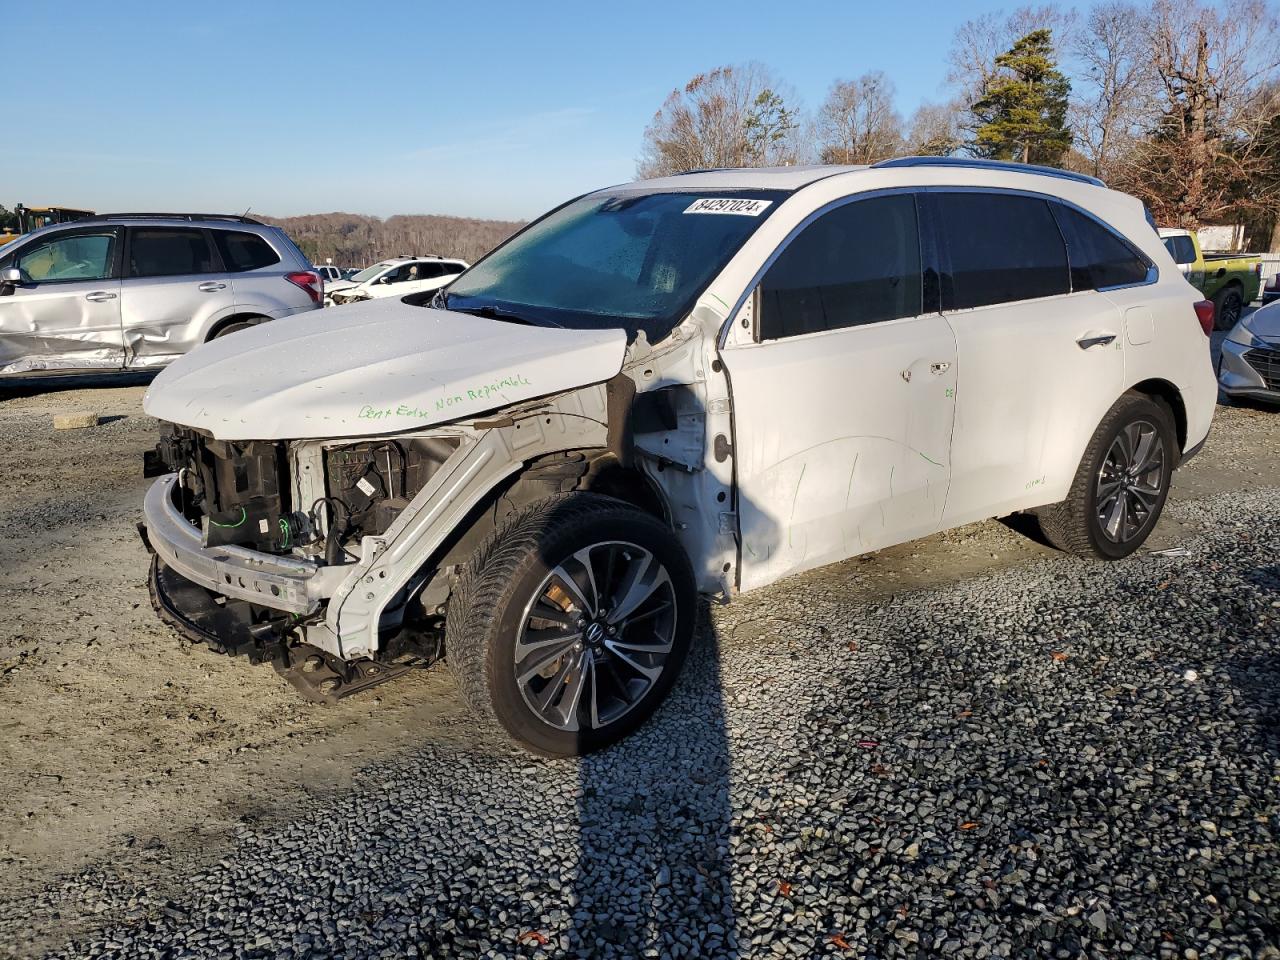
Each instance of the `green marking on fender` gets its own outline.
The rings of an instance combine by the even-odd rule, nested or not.
[[[942,467],[944,465],[932,459],[923,453],[924,452],[917,451],[921,457],[931,464]]]
[[[730,309],[729,305],[716,295],[712,293],[708,293],[707,295],[722,305],[727,312]]]

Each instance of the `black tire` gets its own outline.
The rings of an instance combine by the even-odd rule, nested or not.
[[[1213,299],[1215,307],[1214,318],[1214,329],[1218,331],[1226,331],[1232,329],[1239,320],[1243,307],[1243,300],[1240,288],[1234,285],[1230,285],[1216,294]]]
[[[1179,455],[1173,418],[1166,404],[1143,394],[1130,392],[1123,395],[1104,416],[1086,448],[1069,493],[1064,501],[1038,511],[1039,525],[1046,538],[1059,549],[1082,557],[1116,560],[1127,556],[1140,547],[1157,523],[1167,498],[1173,469]],[[1118,540],[1107,534],[1099,514],[1099,487],[1111,476],[1108,458],[1123,430],[1141,424],[1153,426],[1161,457],[1159,470],[1152,469],[1145,476],[1159,476],[1158,493],[1131,534]],[[1121,526],[1126,525],[1131,515],[1121,502]],[[1127,495],[1134,504],[1139,502],[1137,494],[1117,492],[1116,497],[1123,500]]]
[[[678,675],[691,644],[697,608],[696,584],[689,560],[669,529],[655,518],[623,502],[597,494],[573,493],[540,500],[516,516],[479,547],[466,567],[451,598],[446,619],[446,660],[469,706],[485,725],[504,731],[528,751],[547,757],[582,755],[614,743],[641,725],[665,698]],[[662,611],[635,618],[660,623],[670,634],[670,646],[656,678],[642,680],[650,685],[615,719],[594,727],[585,716],[576,730],[562,729],[540,715],[526,698],[530,691],[517,680],[517,646],[535,622],[546,622],[525,612],[550,608],[535,603],[555,589],[570,602],[565,617],[580,617],[579,604],[554,580],[547,584],[557,566],[575,563],[574,555],[582,551],[623,550],[633,545],[659,563],[667,574]],[[571,670],[563,679],[555,671],[575,656],[580,664],[595,657],[585,679],[578,681],[576,703],[609,689],[610,680],[598,686],[595,663],[606,660],[598,630],[592,644],[580,638],[575,652],[565,652],[546,669],[555,675],[543,679],[541,672],[528,681],[546,691],[558,686],[562,702],[580,672]],[[595,618],[582,630],[583,619],[559,627],[584,639]],[[637,629],[624,617],[611,643],[622,642],[625,630]],[[600,608],[609,602],[611,585],[602,583]],[[616,669],[612,670],[620,694],[624,689]],[[608,580],[613,567],[604,576],[594,575],[591,582]],[[658,660],[644,659],[649,669]]]

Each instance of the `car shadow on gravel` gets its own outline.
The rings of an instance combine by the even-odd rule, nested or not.
[[[63,391],[102,388],[118,388],[149,385],[157,374],[157,369],[143,372],[131,372],[92,374],[73,376],[18,376],[0,382],[0,401],[13,398],[34,396],[56,393]]]
[[[636,734],[610,749],[585,757],[580,764],[577,806],[580,852],[570,898],[572,916],[567,957],[737,957],[732,883],[730,777],[731,767],[720,671],[720,645],[704,603],[700,603],[698,628],[681,679],[658,714]]]

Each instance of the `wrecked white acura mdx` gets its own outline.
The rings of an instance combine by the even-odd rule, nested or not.
[[[1008,164],[907,158],[869,167],[709,171],[609,188],[571,201],[523,229],[423,306],[392,299],[266,324],[200,347],[156,377],[144,408],[166,425],[147,472],[159,477],[146,497],[144,534],[154,553],[152,597],[163,618],[215,649],[272,663],[309,697],[329,701],[444,656],[476,713],[540,755],[578,754],[614,741],[646,719],[669,690],[691,645],[698,593],[724,599],[804,570],[983,518],[1030,511],[1052,542],[1076,554],[1118,560],[1142,544],[1162,511],[1173,470],[1204,443],[1217,395],[1206,336],[1213,320],[1166,252],[1139,202],[1078,174]]]

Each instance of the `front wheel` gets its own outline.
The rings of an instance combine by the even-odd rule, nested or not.
[[[546,756],[580,755],[613,743],[641,725],[662,702],[677,677],[690,646],[696,612],[696,585],[688,558],[668,528],[653,517],[612,498],[579,493],[539,501],[493,537],[474,555],[451,599],[446,624],[446,658],[470,707],[483,721],[498,726],[529,751]]]
[[[1066,500],[1039,511],[1039,524],[1044,535],[1058,548],[1077,555],[1112,560],[1123,558],[1139,548],[1154,527],[1166,501],[1177,454],[1176,432],[1167,405],[1139,393],[1127,393],[1107,412],[1088,445]]]

